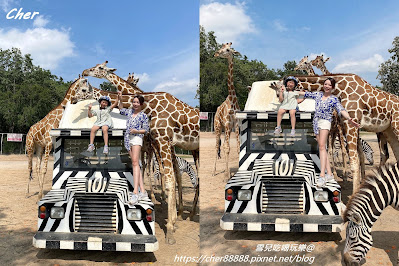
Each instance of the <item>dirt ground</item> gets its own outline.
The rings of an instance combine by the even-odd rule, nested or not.
[[[177,221],[177,229],[174,234],[176,241],[176,245],[166,245],[165,240],[165,228],[167,216],[167,207],[159,202],[160,190],[155,191],[157,199],[155,210],[156,217],[155,226],[156,237],[159,243],[159,250],[153,253],[108,252],[92,251],[52,250],[38,249],[32,246],[32,239],[37,230],[37,204],[38,182],[36,178],[31,182],[29,198],[25,197],[28,179],[27,160],[26,155],[0,155],[0,265],[128,265],[137,263],[163,265],[172,265],[176,256],[199,256],[199,219],[198,210],[193,222],[187,220],[194,196],[194,190],[187,174],[183,175],[183,193],[184,206],[183,221]],[[53,163],[52,158],[48,164],[48,171],[46,177],[44,191],[49,191],[51,187],[52,169]]]
[[[222,150],[222,158],[217,163],[216,176],[212,176],[213,167],[216,155],[215,150],[215,134],[207,132],[201,132],[200,139],[200,170],[201,182],[200,199],[201,203],[200,208],[201,212],[200,223],[200,246],[201,254],[206,256],[245,255],[251,257],[283,257],[299,255],[300,256],[313,257],[313,265],[342,265],[342,252],[344,248],[345,232],[331,234],[327,233],[293,233],[271,232],[241,232],[225,231],[220,228],[219,221],[224,212],[224,172],[225,159]],[[372,228],[373,246],[366,256],[366,265],[397,265],[399,242],[399,212],[388,206]],[[279,251],[256,251],[257,244],[299,244],[314,245],[315,249],[311,252]],[[238,170],[238,155],[236,151],[236,140],[234,132],[231,136],[231,149],[229,163],[232,174]],[[375,165],[379,163],[379,154],[377,140],[375,134],[361,135],[373,148]],[[343,190],[343,200],[345,204],[349,200],[347,196],[352,194],[352,183],[350,178],[348,183],[338,180]],[[292,263],[274,263],[278,265],[307,265],[312,264],[310,258],[308,262]],[[366,174],[371,173],[372,166],[366,163]],[[338,170],[338,175],[342,177],[342,167]],[[265,265],[269,263],[253,263],[252,265],[260,264]],[[390,150],[391,157],[393,157],[392,151]]]

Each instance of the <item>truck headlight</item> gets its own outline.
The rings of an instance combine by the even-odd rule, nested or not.
[[[252,197],[252,193],[251,190],[244,189],[246,190],[238,190],[238,197],[237,195],[238,200],[243,201],[250,201]]]
[[[63,207],[52,207],[50,213],[50,217],[54,219],[63,219],[65,216],[65,211]]]
[[[314,200],[318,202],[327,202],[328,200],[328,192],[326,191],[315,191],[314,194]]]
[[[139,209],[128,209],[127,212],[127,219],[130,220],[141,220],[142,216],[141,210]]]

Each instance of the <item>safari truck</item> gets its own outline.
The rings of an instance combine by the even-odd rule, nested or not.
[[[107,155],[103,154],[104,143],[101,130],[98,131],[94,141],[95,148],[94,152],[87,152],[91,127],[94,123],[96,118],[87,118],[88,105],[94,100],[86,100],[73,105],[67,105],[58,129],[53,129],[51,135],[53,139],[54,155],[54,166],[51,190],[38,202],[38,229],[33,238],[33,245],[38,248],[55,249],[86,250],[142,252],[152,252],[158,250],[158,242],[155,236],[155,221],[154,205],[148,197],[141,200],[133,206],[128,206],[128,200],[133,189],[126,177],[132,177],[131,161],[127,151],[124,147],[123,136],[127,117],[120,115],[116,108],[111,114],[115,128],[109,130],[109,151]],[[95,103],[93,109],[99,107]]]
[[[274,134],[277,118],[277,112],[280,104],[275,90],[271,87],[273,81],[260,81],[253,84],[246,103],[244,111],[237,112],[240,126],[240,142],[239,169],[225,186],[225,212],[220,221],[221,228],[225,230],[250,231],[310,232],[340,232],[342,221],[341,214],[346,206],[341,201],[341,189],[337,181],[328,181],[325,187],[319,189],[316,184],[320,174],[320,162],[317,142],[313,131],[312,122],[315,104],[313,99],[306,99],[299,105],[299,109],[296,113],[296,130],[295,135],[291,135],[291,124],[289,114],[284,114],[281,127],[283,132],[279,134]]]

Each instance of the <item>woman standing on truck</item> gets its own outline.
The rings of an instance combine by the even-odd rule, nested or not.
[[[326,149],[326,145],[331,125],[333,109],[334,107],[340,115],[349,120],[352,125],[358,128],[360,125],[353,120],[341,104],[339,100],[336,96],[332,95],[332,91],[335,87],[336,81],[330,77],[324,81],[323,88],[324,92],[318,92],[300,91],[298,95],[302,95],[306,98],[311,98],[315,100],[315,112],[313,120],[313,127],[319,147],[320,161],[321,166],[319,179],[317,183],[317,187],[325,187],[326,181],[334,179],[331,169]],[[326,167],[327,169],[327,175],[325,175]]]
[[[128,151],[131,158],[133,171],[133,176],[134,182],[129,181],[134,187],[133,195],[129,201],[129,205],[135,205],[139,200],[148,196],[144,188],[143,178],[140,170],[139,161],[141,149],[143,142],[143,138],[145,133],[149,132],[149,127],[148,118],[146,114],[142,110],[142,106],[144,102],[144,97],[140,95],[134,96],[132,104],[132,109],[123,108],[121,97],[121,92],[118,92],[118,96],[119,104],[120,114],[128,116],[124,138],[124,142],[125,146]],[[138,191],[140,186],[140,192]]]

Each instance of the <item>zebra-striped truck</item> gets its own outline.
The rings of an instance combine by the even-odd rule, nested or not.
[[[254,82],[248,97],[244,111],[237,112],[237,116],[240,126],[240,142],[239,169],[225,186],[225,212],[220,221],[221,228],[225,230],[252,231],[309,232],[340,232],[343,221],[340,214],[344,211],[345,206],[341,201],[341,187],[336,181],[328,181],[325,187],[319,189],[316,185],[320,172],[320,162],[317,142],[313,132],[312,121],[314,110],[314,100],[307,99],[299,105],[299,109],[296,113],[296,133],[291,136],[291,124],[289,114],[284,114],[281,128],[283,132],[279,134],[274,133],[277,117],[277,111],[280,104],[270,81]]]
[[[109,152],[106,156],[103,152],[104,143],[101,130],[98,131],[94,143],[96,148],[94,152],[88,152],[87,147],[89,142],[90,128],[96,120],[87,118],[87,106],[92,101],[85,101],[72,105],[67,106],[59,128],[51,131],[54,146],[54,166],[51,190],[38,202],[38,230],[33,239],[33,245],[38,248],[55,249],[86,250],[143,252],[152,252],[158,250],[158,244],[155,234],[155,222],[154,205],[148,197],[142,199],[132,207],[127,204],[133,188],[127,180],[132,178],[131,160],[123,144],[123,129],[125,125],[125,117],[119,115],[117,109],[112,112],[114,129],[109,130]]]

